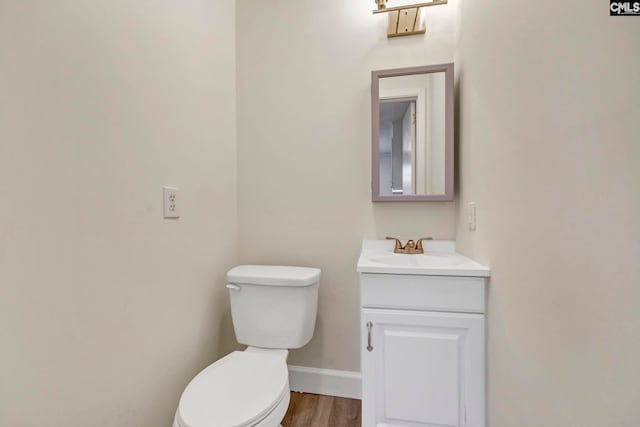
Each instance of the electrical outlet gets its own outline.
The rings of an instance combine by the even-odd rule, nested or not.
[[[476,203],[471,201],[468,205],[468,227],[469,231],[471,231],[475,232],[477,227],[477,210]]]
[[[163,186],[164,214],[164,218],[180,218],[179,209],[179,188]]]

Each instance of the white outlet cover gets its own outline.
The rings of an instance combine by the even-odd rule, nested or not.
[[[163,199],[164,209],[163,207],[164,218],[180,218],[179,208],[180,204],[179,192],[179,188],[164,186],[163,189]]]

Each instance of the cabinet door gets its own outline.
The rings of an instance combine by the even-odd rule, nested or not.
[[[424,312],[392,310],[362,309],[362,393],[363,427],[391,427],[395,426],[428,427],[484,427],[485,422],[484,337],[484,315],[473,314]]]

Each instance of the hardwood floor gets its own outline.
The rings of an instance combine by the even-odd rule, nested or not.
[[[292,392],[288,410],[282,422],[282,427],[361,427],[361,404],[360,400],[321,395]]]

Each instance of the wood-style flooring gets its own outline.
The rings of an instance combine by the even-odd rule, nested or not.
[[[313,394],[292,392],[288,410],[282,422],[282,427],[361,427],[361,402],[360,400]]]

